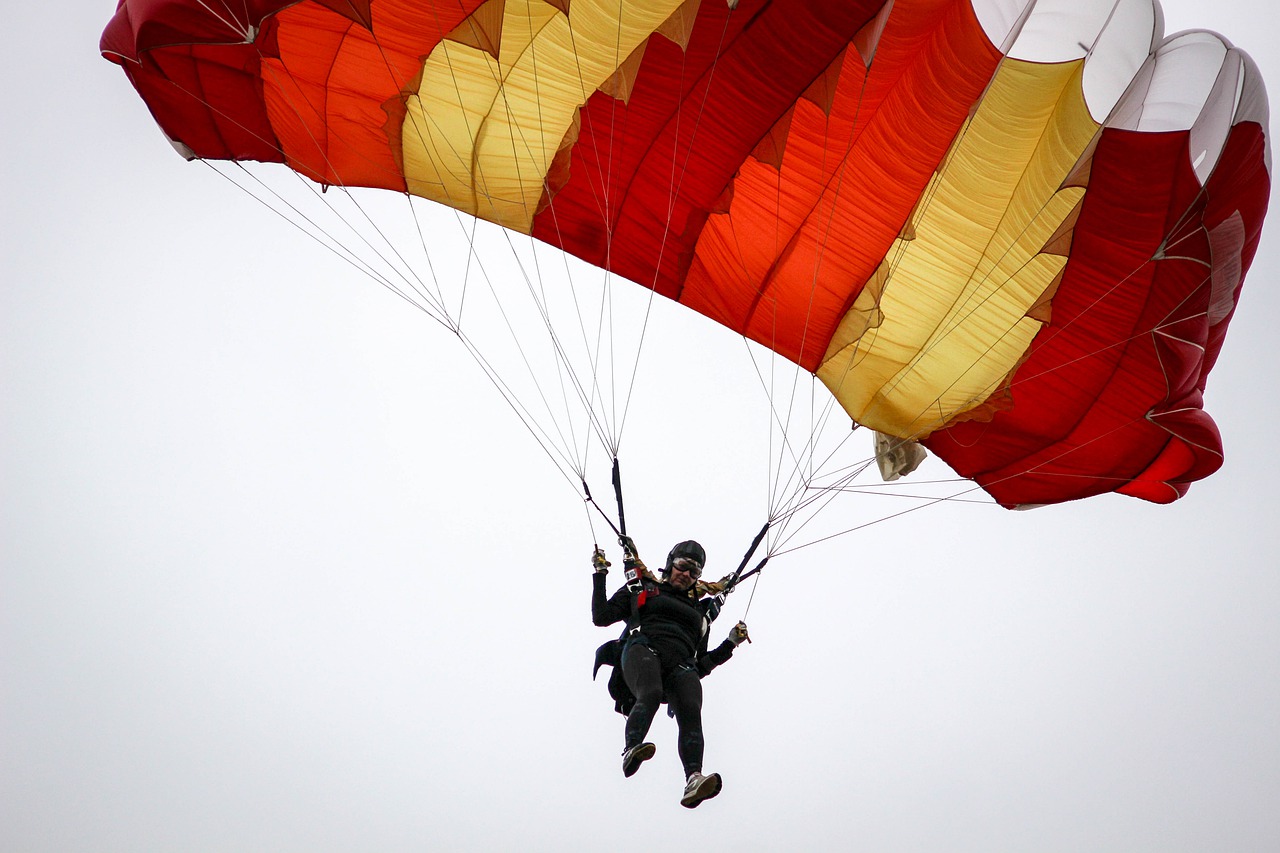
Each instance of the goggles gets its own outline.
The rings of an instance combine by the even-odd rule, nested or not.
[[[701,576],[702,570],[702,566],[694,559],[687,557],[679,557],[672,561],[671,567],[673,571],[678,570],[688,574],[692,579],[696,580]]]

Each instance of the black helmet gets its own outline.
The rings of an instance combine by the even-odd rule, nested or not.
[[[663,572],[664,575],[670,575],[673,563],[677,558],[684,557],[690,558],[697,562],[700,567],[704,567],[706,560],[705,550],[698,542],[691,540],[686,540],[675,545],[668,554]]]

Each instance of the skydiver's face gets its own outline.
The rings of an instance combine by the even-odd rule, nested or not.
[[[686,591],[693,587],[694,583],[701,573],[701,568],[695,561],[684,558],[678,558],[673,562],[669,578],[669,583],[680,591]]]
[[[694,584],[694,579],[684,572],[673,568],[671,573],[669,582],[672,586],[681,591],[688,591]]]

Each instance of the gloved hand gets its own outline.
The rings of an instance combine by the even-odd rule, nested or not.
[[[634,541],[628,536],[622,534],[619,538],[619,542],[623,549],[624,555],[624,566],[629,572],[633,570],[638,573],[647,573],[647,568],[639,556]]]
[[[608,569],[611,565],[604,551],[597,547],[593,552],[591,560],[595,572],[603,574],[607,573]]]
[[[744,641],[751,643],[746,623],[740,620],[730,631],[728,638],[730,642],[732,642],[735,647],[740,645]]]
[[[696,584],[696,588],[699,596],[706,595],[718,595],[725,593],[733,576],[732,573],[725,576],[718,581],[707,581],[699,579]]]

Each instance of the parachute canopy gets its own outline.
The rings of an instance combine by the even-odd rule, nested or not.
[[[100,41],[103,55],[122,66],[171,142],[187,157],[278,162],[323,185],[382,188],[421,196],[529,235],[669,297],[754,340],[816,375],[856,422],[901,439],[918,439],[1006,506],[1057,502],[1112,491],[1166,503],[1221,466],[1221,438],[1201,399],[1259,237],[1269,193],[1266,95],[1254,62],[1218,35],[1197,31],[1164,38],[1161,7],[1150,0],[743,0],[733,9],[716,0],[123,0]]]

